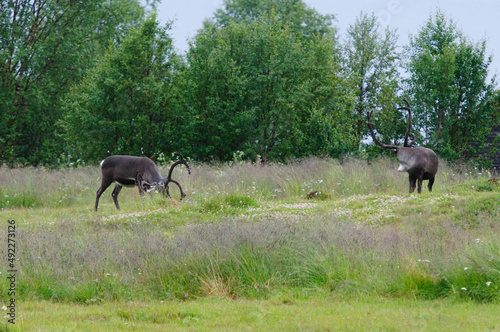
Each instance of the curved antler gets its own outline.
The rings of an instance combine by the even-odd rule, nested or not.
[[[185,161],[183,156],[179,153],[175,152],[174,155],[180,157],[180,160],[177,161],[172,164],[167,177],[167,181],[171,182],[171,177],[174,167],[180,164],[184,164],[187,168],[188,170],[188,174],[190,174],[190,168],[187,162],[188,161]]]
[[[373,139],[375,143],[384,148],[396,149],[400,148],[398,146],[394,145],[387,145],[382,143],[376,138],[373,127],[374,125],[371,121],[371,116],[372,118],[373,111],[369,112],[367,112],[367,116],[368,120],[367,124],[371,134],[372,138]]]
[[[415,135],[410,133],[412,126],[412,116],[410,104],[406,98],[403,98],[403,100],[406,104],[408,106],[404,107],[400,107],[396,109],[401,110],[406,110],[409,112],[408,125],[405,135],[404,140],[404,147],[411,147],[418,137],[418,134],[416,137]],[[411,135],[412,142],[408,143],[408,138]]]
[[[173,163],[170,168],[168,175],[165,182],[164,186],[166,190],[167,197],[170,197],[169,192],[169,183],[171,182],[177,185],[178,186],[181,193],[181,201],[186,195],[183,191],[181,185],[176,181],[171,178],[172,173],[174,168],[178,165],[180,164],[184,164],[187,168],[188,170],[188,174],[190,174],[190,168],[187,162],[184,158],[180,153],[174,153],[174,156],[179,156],[181,159]]]
[[[408,143],[407,147],[412,147],[413,143],[415,143],[418,137],[418,133],[417,135],[415,135],[412,133],[410,133],[410,136],[412,140],[410,140],[412,141]]]

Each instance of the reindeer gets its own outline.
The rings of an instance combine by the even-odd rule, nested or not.
[[[115,155],[108,157],[101,162],[102,179],[100,187],[96,193],[95,211],[97,211],[99,199],[103,192],[114,182],[115,186],[112,195],[116,208],[120,209],[118,202],[118,196],[123,186],[130,187],[137,186],[141,196],[145,191],[149,191],[153,188],[158,188],[170,198],[168,183],[172,182],[179,187],[181,194],[181,201],[186,195],[182,189],[181,185],[176,181],[171,178],[174,167],[180,164],[184,164],[187,168],[190,175],[190,169],[188,164],[180,153],[173,154],[181,159],[173,163],[166,178],[162,177],[155,163],[150,159],[146,157],[140,157],[121,155]]]
[[[418,180],[418,193],[421,193],[422,185],[423,180],[429,180],[428,187],[429,191],[432,191],[432,188],[438,168],[438,158],[433,150],[423,147],[412,147],[418,136],[410,134],[412,123],[412,118],[410,105],[407,99],[403,97],[403,101],[408,105],[405,107],[399,107],[398,110],[406,110],[409,112],[408,125],[405,135],[403,147],[395,145],[387,145],[382,143],[376,138],[371,120],[373,111],[367,113],[368,120],[367,124],[374,142],[384,148],[388,148],[395,152],[400,163],[398,170],[400,172],[408,172],[409,176],[409,192],[413,193],[415,189],[417,180]],[[407,141],[410,135],[411,141]]]

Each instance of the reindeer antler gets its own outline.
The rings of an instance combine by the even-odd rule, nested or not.
[[[179,187],[181,194],[181,201],[186,195],[183,191],[181,185],[176,181],[171,178],[172,173],[174,168],[178,165],[180,164],[184,164],[187,168],[188,170],[188,174],[190,174],[190,168],[187,162],[184,158],[180,153],[174,153],[174,156],[178,156],[181,159],[177,161],[172,164],[169,171],[167,178],[164,185],[166,190],[167,196],[170,197],[169,192],[169,183],[171,182],[175,184]]]
[[[184,164],[187,168],[188,170],[188,174],[190,174],[190,168],[187,162],[184,158],[182,154],[175,152],[174,155],[180,157],[180,160],[177,161],[172,164],[167,177],[167,181],[171,181],[171,177],[174,167],[180,164]]]
[[[368,113],[367,111],[367,116],[368,120],[367,124],[371,134],[372,138],[373,139],[375,143],[384,148],[396,149],[400,148],[398,146],[394,145],[387,145],[382,143],[376,138],[373,127],[374,127],[374,125],[371,121],[371,118],[373,114],[373,111],[369,111]]]
[[[410,136],[412,140],[408,143],[407,147],[412,147],[413,143],[415,143],[418,137],[418,133],[417,135],[415,135],[412,133],[410,133]]]
[[[403,98],[403,100],[406,104],[408,106],[404,107],[399,107],[396,109],[401,110],[406,110],[409,112],[408,125],[405,135],[404,142],[404,147],[411,147],[418,137],[418,133],[416,136],[412,133],[410,133],[412,126],[412,116],[410,104],[406,98]],[[408,143],[408,138],[411,134],[411,136],[412,141]]]

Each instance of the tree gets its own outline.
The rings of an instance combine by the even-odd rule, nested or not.
[[[345,109],[344,100],[348,100],[348,93],[342,94],[340,71],[334,38],[318,35],[310,40],[304,40],[292,30],[291,26],[270,13],[249,22],[232,22],[219,30],[209,25],[197,35],[188,54],[188,68],[185,76],[187,101],[184,109],[185,129],[180,130],[191,138],[185,140],[191,147],[191,152],[198,160],[231,160],[235,151],[243,151],[248,158],[255,159],[259,156],[264,160],[281,159],[319,153],[321,146],[318,141],[322,140],[324,149],[320,153],[334,153],[332,146],[342,150],[349,144],[339,145],[341,132],[347,137]],[[320,138],[310,138],[318,132],[311,130],[315,126],[322,126],[323,133]],[[330,123],[318,124],[325,119],[329,119]],[[314,145],[317,150],[311,150]]]
[[[227,26],[232,22],[239,23],[249,23],[265,15],[275,15],[277,19],[284,23],[287,23],[292,32],[296,33],[306,38],[311,38],[315,35],[335,34],[336,30],[333,26],[334,15],[322,15],[314,9],[307,7],[305,3],[301,0],[224,0],[224,4],[223,9],[218,9],[215,14],[213,20],[205,22],[207,25],[213,24],[215,28],[219,28]]]
[[[396,51],[397,37],[395,32],[387,28],[383,37],[379,32],[380,26],[375,16],[361,13],[354,24],[348,28],[346,45],[344,50],[346,65],[346,72],[355,90],[356,100],[354,116],[356,123],[356,133],[359,142],[367,132],[366,121],[366,111],[378,109],[378,117],[381,123],[376,125],[382,132],[390,137],[397,137],[396,133],[401,131],[401,126],[397,126],[398,121],[402,126],[401,115],[394,106],[396,102],[398,87],[398,78],[397,63],[399,56]]]
[[[450,159],[467,158],[482,149],[484,141],[491,128],[491,119],[494,108],[491,103],[495,83],[493,79],[488,81],[488,70],[491,60],[485,53],[486,45],[485,41],[475,44],[469,41],[457,28],[452,20],[448,20],[442,12],[437,11],[421,29],[417,35],[410,37],[408,70],[411,76],[407,81],[409,93],[412,97],[416,124],[420,127],[424,142],[431,146],[444,157]]]
[[[60,100],[69,87],[80,79],[86,69],[107,46],[111,39],[119,38],[121,32],[143,16],[143,10],[138,1],[73,0],[67,1],[45,0],[0,0],[0,68],[2,73],[0,83],[0,160],[12,163],[30,164],[51,163],[62,152],[62,147],[54,132],[54,123],[61,117]]]
[[[112,154],[127,154],[151,156],[155,154],[173,152],[171,146],[176,136],[171,129],[176,117],[172,112],[173,81],[179,60],[173,50],[172,41],[167,32],[170,27],[160,28],[154,12],[137,27],[131,29],[120,44],[112,46],[99,60],[94,68],[88,71],[84,80],[73,88],[64,101],[65,116],[59,123],[63,129],[68,151],[75,158],[81,158],[87,161],[96,161]]]

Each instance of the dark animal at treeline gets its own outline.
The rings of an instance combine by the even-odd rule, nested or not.
[[[175,184],[179,187],[181,194],[181,200],[186,196],[180,184],[171,178],[174,167],[180,164],[184,164],[187,168],[190,175],[190,169],[188,164],[180,153],[173,153],[181,159],[172,164],[167,177],[163,179],[155,163],[150,159],[146,157],[140,157],[120,155],[115,155],[108,157],[101,162],[102,179],[100,188],[96,192],[95,212],[97,211],[99,199],[103,192],[114,182],[115,186],[112,196],[117,209],[120,209],[118,202],[118,196],[123,186],[130,187],[137,186],[140,194],[153,188],[158,188],[163,193],[170,197],[168,184],[171,182]]]
[[[372,111],[367,114],[368,121],[367,123],[372,137],[375,143],[382,147],[390,149],[395,152],[400,163],[398,171],[403,172],[408,172],[409,176],[409,191],[410,193],[414,192],[417,180],[418,182],[418,193],[421,193],[423,180],[429,180],[428,187],[429,191],[432,191],[432,187],[434,183],[435,177],[438,170],[438,158],[433,150],[423,147],[411,147],[418,137],[410,133],[412,124],[412,118],[410,105],[407,99],[403,98],[404,101],[408,107],[399,107],[398,110],[403,109],[409,111],[408,127],[405,135],[403,147],[395,145],[387,145],[382,143],[376,138],[373,127],[374,126],[371,122]],[[410,134],[412,139],[413,140],[407,141]]]

